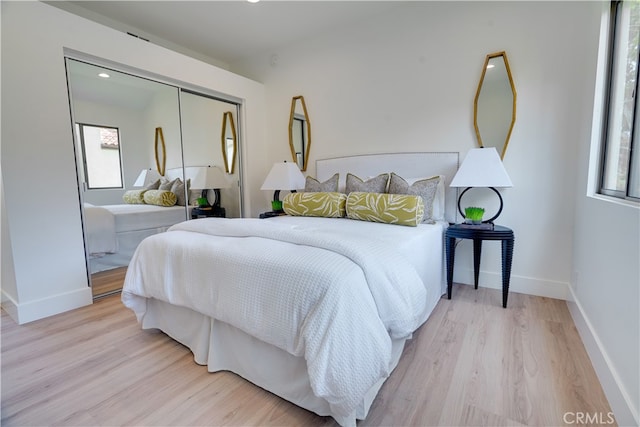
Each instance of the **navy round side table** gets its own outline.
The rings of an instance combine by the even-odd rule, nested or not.
[[[474,285],[476,290],[478,287],[478,282],[482,245],[483,240],[500,240],[502,243],[502,277],[503,307],[506,308],[507,303],[510,279],[514,244],[514,234],[511,229],[503,226],[494,225],[492,229],[485,229],[478,227],[469,226],[464,224],[455,224],[448,227],[445,233],[447,268],[447,297],[451,300],[455,254],[456,239],[473,239],[474,267]]]

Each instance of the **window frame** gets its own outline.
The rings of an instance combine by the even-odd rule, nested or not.
[[[633,114],[626,179],[624,191],[605,188],[605,183],[607,170],[607,157],[611,149],[609,138],[609,132],[613,102],[616,54],[618,47],[618,14],[625,0],[611,0],[610,9],[606,65],[606,76],[605,95],[603,113],[602,143],[601,147],[598,186],[598,193],[603,195],[640,203],[640,197],[630,195],[630,186],[633,174],[633,167],[640,167],[634,164],[634,150],[640,150],[640,97],[638,92],[640,88],[640,47],[638,51],[634,99]]]
[[[103,125],[80,122],[75,122],[78,130],[78,137],[81,150],[85,188],[87,190],[103,190],[124,189],[124,178],[122,156],[122,150],[120,129],[116,126]],[[120,180],[120,186],[102,187],[92,187],[90,182],[89,175],[84,134],[84,127],[88,127],[108,129],[116,129],[118,136],[118,160]],[[104,149],[112,149],[110,148],[103,148]]]

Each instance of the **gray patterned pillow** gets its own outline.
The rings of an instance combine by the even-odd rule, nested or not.
[[[163,177],[162,176],[159,187],[156,189],[161,190],[165,190],[170,191],[173,185],[178,178],[171,180],[171,181]]]
[[[386,193],[387,186],[389,179],[389,174],[387,173],[381,174],[364,182],[361,178],[360,178],[348,172],[346,179],[345,193],[348,194],[352,192],[382,193]]]
[[[312,177],[307,176],[305,181],[305,185],[304,192],[337,192],[338,190],[339,174],[337,173],[332,176],[332,177],[325,181],[321,183],[316,179]]]
[[[150,190],[159,189],[159,188],[161,181],[160,179],[157,179],[155,182],[151,183],[144,187],[145,190]]]
[[[177,201],[176,205],[185,206],[186,202],[185,190],[185,186],[180,178],[176,178],[173,182],[172,186],[170,189],[170,191],[177,195]],[[190,186],[190,179],[187,180],[187,188],[191,187]]]
[[[424,217],[422,222],[430,223],[434,223],[433,212],[433,206],[440,180],[439,176],[424,179],[417,181],[410,185],[402,177],[392,172],[389,183],[388,193],[395,194],[399,194],[418,195],[422,197],[424,205]]]

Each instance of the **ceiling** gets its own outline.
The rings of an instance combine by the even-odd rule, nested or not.
[[[263,0],[258,3],[250,3],[245,0],[227,1],[52,1],[46,3],[125,32],[133,33],[152,42],[223,67],[254,55],[274,53],[279,49],[295,42],[347,26],[376,15],[382,14],[405,3],[398,1],[286,1]]]

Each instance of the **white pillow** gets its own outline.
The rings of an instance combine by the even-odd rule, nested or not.
[[[440,179],[437,188],[435,197],[433,203],[433,207],[432,218],[437,221],[445,221],[445,175],[439,175]],[[404,178],[409,185],[413,185],[415,182],[434,177],[430,176],[428,177],[408,178]]]

